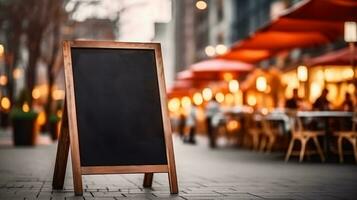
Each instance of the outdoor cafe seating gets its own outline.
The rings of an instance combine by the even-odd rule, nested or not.
[[[343,144],[343,140],[345,139],[346,140],[352,145],[353,149],[353,153],[355,160],[356,164],[357,162],[357,115],[355,112],[352,121],[352,130],[350,131],[339,131],[334,133],[334,134],[337,138],[338,152],[339,156],[339,160],[342,164],[344,160]]]
[[[357,135],[356,131],[357,125],[356,116],[353,117],[353,128],[349,127],[349,119],[352,118],[352,112],[338,111],[303,111],[291,112],[280,110],[267,113],[257,112],[243,112],[235,113],[236,118],[229,118],[237,120],[241,123],[240,128],[245,130],[237,131],[237,138],[239,134],[243,134],[243,138],[239,135],[239,140],[244,140],[241,144],[246,147],[251,148],[256,151],[262,151],[270,152],[274,150],[277,145],[283,146],[280,150],[286,151],[285,161],[289,160],[291,156],[296,155],[299,157],[299,162],[302,162],[306,156],[310,157],[310,155],[317,154],[323,163],[327,158],[331,158],[331,154],[338,155],[341,163],[343,159],[344,148],[349,146],[343,143],[345,139],[353,148],[353,153],[357,162]],[[322,123],[323,127],[315,127],[314,122]],[[283,139],[288,139],[288,143],[284,143]],[[300,148],[294,151],[294,147]]]
[[[293,149],[295,142],[298,141],[302,144],[301,145],[300,151],[297,152],[299,156],[299,162],[302,162],[306,153],[312,154],[311,153],[311,151],[307,151],[307,145],[309,141],[313,141],[314,144],[322,162],[326,161],[325,160],[325,157],[318,139],[319,136],[323,136],[325,134],[324,131],[313,131],[304,129],[303,124],[300,117],[295,114],[297,113],[292,113],[294,114],[290,114],[291,136],[291,140],[286,154],[285,161],[287,162],[292,154],[294,154]]]

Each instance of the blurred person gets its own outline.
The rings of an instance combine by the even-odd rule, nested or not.
[[[214,98],[212,98],[208,103],[206,106],[205,110],[206,116],[206,122],[207,132],[209,139],[209,145],[211,148],[215,148],[216,144],[215,137],[214,128],[212,125],[212,118],[220,112],[220,106],[216,99]]]
[[[329,93],[328,89],[324,88],[326,89],[323,89],[322,93],[316,100],[313,104],[313,110],[324,111],[330,110],[330,103],[327,98],[328,93]]]
[[[286,100],[285,107],[289,109],[296,110],[299,108],[300,102],[301,100],[298,95],[298,89],[294,88],[296,89],[293,89],[293,96],[290,98]]]
[[[192,104],[190,108],[190,110],[188,116],[187,115],[186,125],[188,129],[188,137],[187,142],[191,144],[196,144],[195,136],[196,132],[197,117],[197,109],[196,105]]]
[[[354,107],[351,95],[349,94],[351,93],[345,93],[345,98],[341,106],[341,108],[343,111],[347,111],[352,112],[354,111]]]
[[[180,111],[178,123],[178,132],[181,139],[183,139],[186,122],[186,119],[183,109],[180,109]]]

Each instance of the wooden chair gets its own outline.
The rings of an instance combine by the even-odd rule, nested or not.
[[[298,153],[299,157],[299,162],[302,162],[304,158],[305,153],[307,153],[306,149],[307,143],[312,139],[315,145],[322,162],[324,162],[325,158],[319,142],[317,137],[326,134],[322,131],[312,131],[304,130],[303,127],[301,120],[295,113],[289,115],[290,117],[291,131],[292,136],[288,149],[285,159],[285,162],[287,162],[292,154]],[[292,151],[294,146],[295,141],[300,141],[301,144],[301,148],[299,152],[294,152]],[[312,152],[308,152],[309,154]]]
[[[260,147],[260,151],[262,151],[266,150],[267,153],[271,152],[274,145],[277,139],[278,135],[279,129],[275,128],[271,126],[271,122],[268,120],[264,118],[262,121],[262,129]]]
[[[354,113],[354,115],[352,119],[352,130],[350,131],[343,131],[335,132],[334,135],[338,137],[337,138],[338,151],[340,163],[343,163],[344,159],[343,146],[343,139],[345,139],[351,143],[353,148],[353,152],[356,164],[357,164],[357,113]]]
[[[247,131],[248,135],[251,139],[252,143],[252,146],[253,150],[259,150],[260,137],[262,133],[262,129],[260,128],[259,124],[255,119],[255,117],[258,115],[256,114],[246,114],[244,118],[245,122],[245,127],[247,127]]]

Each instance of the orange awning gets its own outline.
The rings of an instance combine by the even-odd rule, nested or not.
[[[220,58],[232,60],[237,60],[249,63],[255,63],[262,60],[269,58],[273,53],[273,52],[266,50],[255,50],[239,49],[241,50],[237,50],[231,51],[221,56]]]
[[[322,34],[317,32],[290,32],[270,31],[265,32],[260,32],[256,33],[253,37],[247,39],[233,46],[232,49],[235,50],[244,49],[267,50],[276,52],[284,50],[296,48],[301,47],[306,47],[323,44],[329,42],[328,38]]]
[[[357,0],[308,0],[297,4],[283,15],[263,28],[259,30],[253,35],[248,38],[233,45],[231,51],[219,58],[231,59],[235,59],[253,63],[266,59],[281,51],[288,50],[295,48],[303,48],[325,44],[333,41],[342,36],[343,32],[344,21],[357,21]],[[265,54],[257,53],[255,52],[265,52]]]
[[[335,39],[342,35],[344,31],[344,23],[342,22],[336,22],[311,20],[293,19],[282,17],[272,22],[266,27],[261,30],[264,31],[276,31],[289,33],[294,32],[305,32],[309,33],[314,32],[319,33],[325,36],[331,40]]]

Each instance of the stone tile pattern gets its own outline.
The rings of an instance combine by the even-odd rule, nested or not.
[[[170,195],[166,174],[155,174],[152,189],[144,189],[142,185],[143,175],[139,174],[129,175],[105,175],[83,176],[84,192],[83,197],[74,196],[70,165],[69,161],[67,168],[67,173],[64,190],[52,190],[52,176],[56,149],[56,145],[44,146],[38,146],[34,148],[16,148],[9,146],[0,146],[0,200],[17,199],[82,200],[101,199],[105,200],[114,199],[132,199],[136,200],[143,199],[231,199],[308,199],[357,199],[357,165],[351,164],[323,163],[308,162],[301,164],[294,160],[284,164],[282,153],[265,154],[232,148],[224,147],[212,150],[207,147],[207,142],[201,138],[196,146],[182,144],[179,139],[175,137],[175,149],[180,191],[178,195]]]

